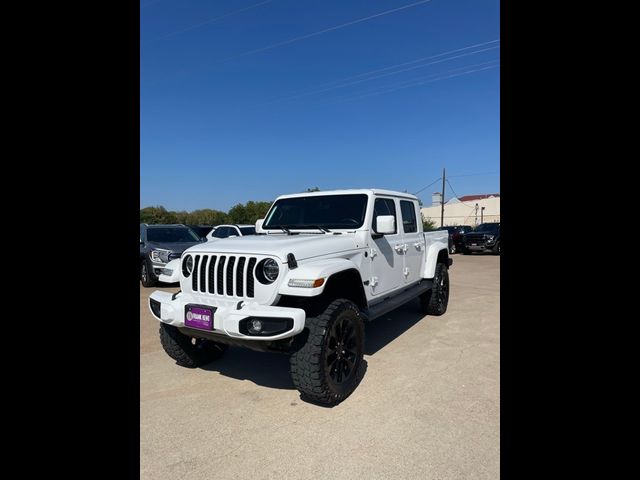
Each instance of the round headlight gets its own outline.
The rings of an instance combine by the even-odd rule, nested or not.
[[[257,275],[258,279],[265,283],[269,284],[276,280],[278,276],[279,272],[279,267],[276,261],[269,258],[262,261],[261,271],[262,275]]]
[[[272,282],[277,278],[279,271],[279,267],[276,261],[272,259],[266,259],[263,265],[263,271],[266,278],[267,279]]]
[[[185,277],[189,277],[193,270],[193,257],[190,255],[186,255],[182,263],[182,272]]]

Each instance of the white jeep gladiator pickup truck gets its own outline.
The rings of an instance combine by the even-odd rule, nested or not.
[[[180,269],[180,293],[156,291],[150,295],[149,306],[154,317],[160,321],[160,340],[165,352],[181,366],[196,367],[220,357],[229,345],[242,346],[261,351],[277,351],[289,353],[291,377],[303,400],[334,406],[352,393],[361,379],[364,345],[364,321],[372,320],[415,298],[419,298],[424,314],[443,315],[447,309],[449,290],[448,269],[452,263],[448,255],[447,231],[423,232],[417,197],[406,193],[375,189],[360,189],[303,193],[277,197],[263,220],[256,222],[257,235],[230,238],[196,245],[182,253]]]

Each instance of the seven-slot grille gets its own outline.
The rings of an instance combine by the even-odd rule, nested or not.
[[[254,297],[254,270],[257,261],[256,257],[228,255],[208,255],[194,255],[194,264],[191,279],[192,291],[230,297]]]

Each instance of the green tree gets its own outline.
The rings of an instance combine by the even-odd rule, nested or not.
[[[254,224],[256,220],[265,216],[272,202],[258,201],[249,201],[245,204],[239,203],[230,209],[228,213],[213,209],[200,209],[189,212],[185,211],[168,211],[164,206],[151,206],[140,209],[140,222],[152,224],[167,223],[172,223],[214,225],[229,223],[242,224]]]
[[[436,225],[434,221],[430,219],[425,219],[423,216],[423,230],[426,231],[430,231],[435,229],[436,227]]]
[[[189,223],[190,213],[186,211],[182,210],[184,211],[179,211],[174,213],[174,214],[176,218],[176,222],[182,224],[187,224]]]
[[[215,225],[226,223],[229,223],[229,217],[227,213],[216,210],[210,209],[199,209],[189,213],[187,223],[192,224]]]
[[[149,207],[146,207],[140,210],[140,223],[159,224],[168,223],[177,223],[177,218],[175,212],[167,211],[165,207],[161,206],[153,206]]]
[[[259,219],[265,216],[272,202],[256,201],[250,201],[245,204],[238,204],[231,208],[228,214],[230,223],[241,224],[254,224]]]

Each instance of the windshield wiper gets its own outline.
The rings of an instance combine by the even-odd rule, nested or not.
[[[315,228],[323,232],[324,233],[330,233],[330,230],[326,228],[316,225],[305,225],[302,227],[307,228]]]

